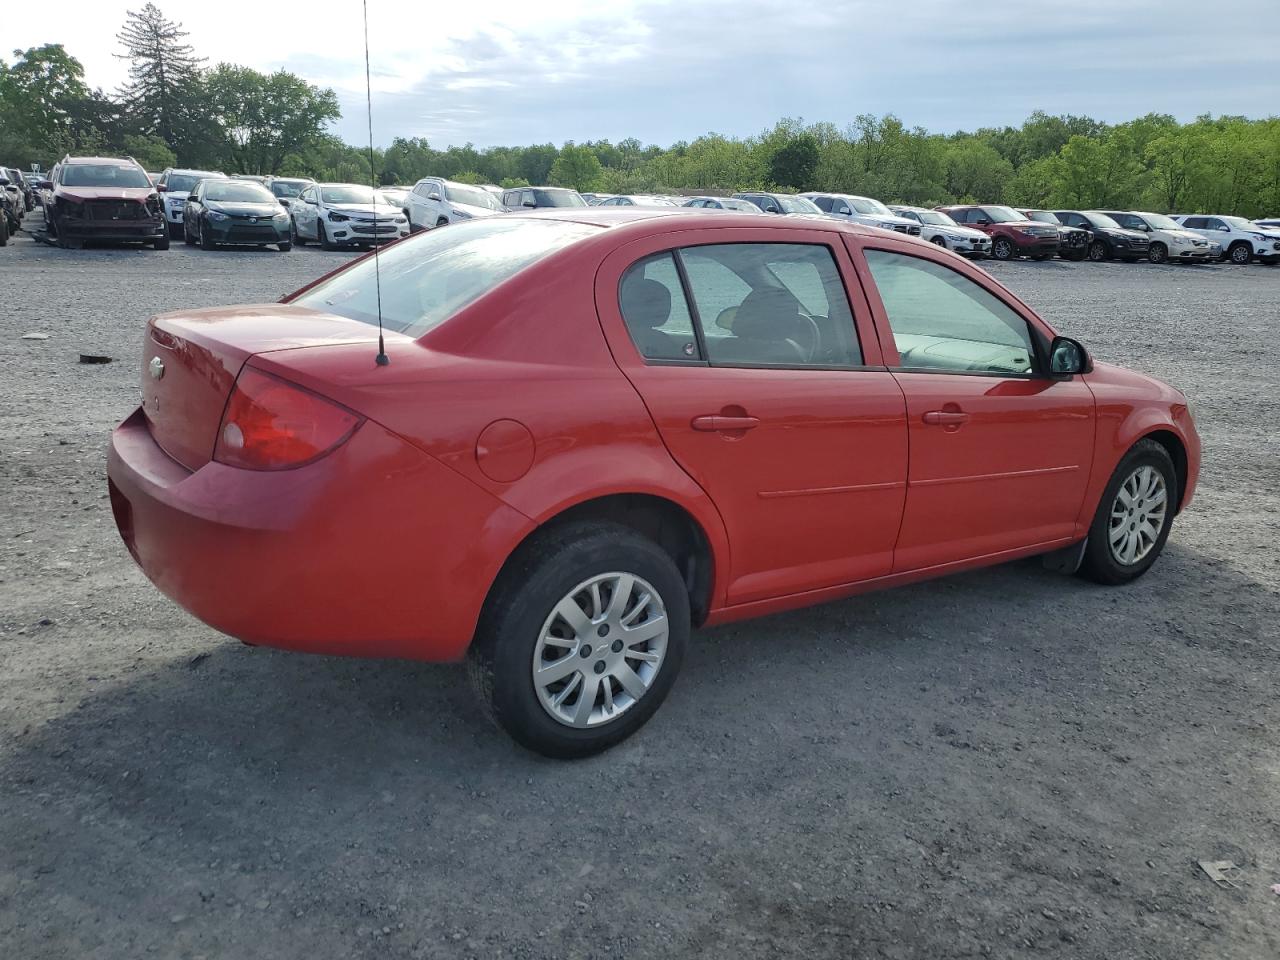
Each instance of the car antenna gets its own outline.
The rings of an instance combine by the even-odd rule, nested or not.
[[[374,162],[374,151],[372,125],[371,82],[368,31],[367,0],[362,0],[366,70],[366,86],[369,160],[370,164],[371,192],[373,192],[375,281],[378,329],[378,352],[376,358],[377,365],[384,366],[389,364],[389,358],[385,351],[383,332],[381,300],[379,244],[376,234],[378,225],[376,172]]]

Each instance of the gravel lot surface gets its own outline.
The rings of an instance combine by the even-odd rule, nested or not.
[[[1280,268],[1015,262],[991,270],[1094,354],[1164,377],[1192,395],[1207,452],[1200,492],[1151,574],[1129,588],[1107,589],[1047,572],[1032,561],[697,634],[673,695],[639,736],[600,758],[566,765],[527,755],[483,721],[459,667],[307,657],[241,646],[195,621],[151,588],[117,539],[106,495],[103,452],[110,429],[135,406],[144,319],[160,310],[273,299],[347,259],[308,247],[288,253],[50,249],[19,234],[0,258],[0,770],[0,958],[267,957],[898,957],[1267,958],[1280,952],[1280,754],[1277,747],[1280,379],[1272,346],[1280,329]],[[1238,889],[1219,889],[1196,869],[1197,859],[1235,861]],[[78,364],[80,352],[116,357],[103,367]]]

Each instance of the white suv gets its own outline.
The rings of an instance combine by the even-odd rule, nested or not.
[[[411,231],[427,230],[461,220],[486,217],[506,212],[499,198],[482,187],[459,183],[436,177],[427,177],[418,181],[405,199],[404,211],[408,216]]]
[[[815,203],[823,213],[848,221],[916,236],[921,236],[921,225],[917,221],[894,213],[880,201],[870,198],[853,195],[813,192],[799,194]]]
[[[982,231],[958,224],[945,213],[931,209],[901,205],[892,205],[888,208],[899,216],[917,221],[920,226],[922,239],[966,256],[975,257],[986,257],[991,255],[991,237]]]
[[[1238,264],[1247,264],[1254,259],[1271,266],[1280,261],[1280,230],[1267,228],[1241,217],[1224,216],[1189,215],[1172,218],[1183,227],[1219,243],[1224,251],[1223,258]]]
[[[184,229],[184,210],[187,199],[202,179],[223,179],[227,177],[223,172],[168,168],[159,175],[156,185],[163,188],[160,194],[164,215],[171,236],[182,236]]]
[[[1123,228],[1143,232],[1151,238],[1147,258],[1153,263],[1163,263],[1173,261],[1189,262],[1206,261],[1219,255],[1221,249],[1202,236],[1184,228],[1168,216],[1147,212],[1105,211],[1100,211],[1115,220]]]

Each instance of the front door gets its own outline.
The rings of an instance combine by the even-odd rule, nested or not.
[[[857,324],[843,278],[850,277],[848,255],[826,231],[776,231],[789,242],[764,242],[775,232],[756,229],[707,233],[685,230],[675,240],[651,239],[613,255],[598,275],[597,302],[615,358],[644,400],[672,456],[707,492],[722,516],[730,542],[727,603],[743,603],[882,576],[890,572],[906,482],[906,425],[902,391],[879,363],[879,349],[859,291]]]
[[[996,294],[996,290],[961,272],[940,256],[866,248],[868,293],[885,345],[886,359],[906,397],[909,444],[908,488],[901,532],[895,550],[894,571],[902,572],[1078,538],[1085,532],[1077,522],[1090,472],[1095,428],[1093,394],[1080,378],[1056,379],[1043,375],[1039,338],[1030,322]]]

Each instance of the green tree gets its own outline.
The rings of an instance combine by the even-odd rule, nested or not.
[[[319,89],[286,70],[265,75],[250,68],[222,63],[207,74],[204,83],[210,118],[216,124],[225,158],[221,165],[237,172],[260,174],[278,173],[287,155],[320,140],[328,123],[340,116],[336,95],[329,89]]]
[[[59,44],[47,44],[40,47],[14,52],[16,59],[11,66],[0,59],[0,155],[9,163],[26,166],[33,162],[51,163],[80,144],[100,142],[99,125],[103,119],[100,98],[96,98],[85,84],[82,65]]]
[[[200,72],[203,59],[196,56],[192,47],[183,40],[188,34],[179,23],[168,20],[154,4],[149,2],[139,11],[127,11],[125,26],[116,36],[126,51],[115,56],[129,61],[129,81],[119,90],[119,98],[138,127],[138,132],[159,137],[174,148],[184,146],[198,136],[199,111],[195,107],[200,99]]]
[[[603,172],[603,167],[593,151],[586,145],[576,146],[571,142],[564,145],[549,171],[551,184],[571,187],[580,191],[590,191],[597,187]]]
[[[790,139],[774,151],[769,160],[769,179],[780,186],[803,190],[811,189],[820,158],[818,141],[812,134],[802,133]]]

